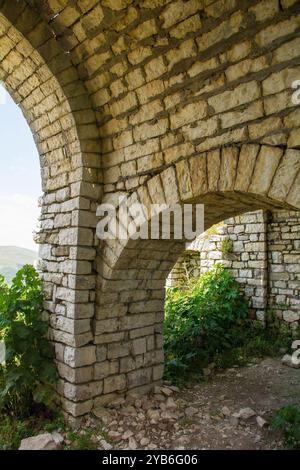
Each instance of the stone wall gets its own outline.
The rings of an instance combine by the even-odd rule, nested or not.
[[[60,378],[59,389],[64,411],[76,418],[131,391],[144,391],[160,380],[163,372],[162,329],[165,279],[184,248],[186,240],[137,240],[101,242],[95,237],[96,207],[102,201],[114,201],[121,193],[148,206],[152,203],[199,202],[205,204],[205,222],[206,228],[224,219],[258,209],[300,209],[300,172],[299,105],[293,98],[293,83],[300,75],[300,5],[298,0],[42,0],[0,0],[0,78],[22,109],[35,137],[40,155],[44,194],[41,200],[41,261],[46,297],[45,309],[50,320]]]
[[[278,211],[272,214],[268,227],[268,232],[267,236],[268,244],[268,267],[269,271],[268,284],[268,307],[275,311],[277,315],[285,321],[290,323],[292,328],[296,328],[300,318],[300,218],[299,213]]]
[[[0,2],[0,78],[15,101],[20,106],[33,133],[40,157],[43,194],[40,199],[41,212],[38,233],[34,234],[40,246],[39,252],[40,256],[39,269],[43,280],[45,297],[44,306],[44,317],[49,319],[50,328],[50,339],[54,342],[58,371],[61,378],[58,385],[60,395],[67,396],[80,380],[92,380],[92,374],[80,368],[87,359],[87,352],[94,347],[87,346],[93,339],[90,319],[94,316],[95,276],[92,265],[96,254],[94,236],[96,222],[95,211],[101,192],[98,183],[100,160],[92,157],[87,151],[101,152],[94,114],[91,109],[86,91],[69,57],[59,48],[51,30],[34,10],[28,11],[25,2]],[[77,406],[74,402],[66,400],[64,404],[66,412],[73,414]]]
[[[289,323],[292,328],[296,328],[300,317],[299,313],[300,279],[300,260],[299,256],[300,248],[300,213],[280,211],[275,212],[257,211],[226,220],[220,225],[215,227],[214,233],[210,230],[189,245],[189,250],[179,258],[167,280],[167,287],[185,286],[191,276],[196,278],[213,267],[217,263],[221,263],[229,269],[235,278],[241,285],[244,292],[249,301],[250,311],[250,317],[264,320],[266,309],[271,309],[276,313],[277,317]]]

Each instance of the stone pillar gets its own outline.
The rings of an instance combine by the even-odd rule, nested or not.
[[[268,261],[269,265],[268,294],[268,308],[274,311],[277,317],[285,321],[294,330],[298,327],[300,318],[299,310],[300,306],[300,213],[295,211],[274,211],[268,225],[268,242],[269,252]]]

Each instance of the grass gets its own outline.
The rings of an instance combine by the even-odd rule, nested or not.
[[[95,437],[97,434],[95,430],[90,428],[79,432],[71,431],[67,432],[67,442],[70,442],[66,446],[66,450],[96,450],[99,446]]]
[[[188,427],[196,423],[197,418],[190,417],[186,416],[184,416],[184,417],[180,419],[180,426],[183,427]]]
[[[63,446],[63,450],[96,450],[99,446],[98,439],[102,438],[108,441],[107,433],[103,430],[101,426],[86,428],[77,431],[68,426],[60,412],[50,416],[46,416],[43,414],[37,414],[27,418],[18,418],[7,415],[0,415],[0,450],[16,450],[20,447],[21,440],[32,436],[48,432],[50,433],[57,429],[65,438]]]
[[[205,379],[203,373],[203,368],[207,367],[210,363],[214,363],[214,370],[221,370],[237,366],[244,366],[257,361],[266,357],[278,357],[282,354],[282,350],[289,350],[291,346],[292,338],[288,327],[272,320],[266,329],[260,321],[249,320],[245,322],[241,328],[235,328],[236,346],[218,351],[211,357],[209,361],[200,359],[192,360],[189,367],[183,368],[181,375],[178,370],[170,377],[166,377],[181,388],[201,382]]]
[[[282,436],[283,440],[283,446],[288,449],[300,449],[300,406],[295,406],[290,405],[281,408],[277,411],[275,415],[272,419],[270,424],[272,429],[279,432]]]
[[[48,417],[43,413],[38,413],[26,418],[22,417],[18,418],[14,416],[6,414],[0,415],[0,450],[15,450],[19,448],[22,439],[36,435],[45,432],[51,432],[55,429],[61,429],[64,424],[63,418],[58,414],[53,416],[49,415]]]
[[[245,366],[254,359],[258,359],[266,357],[275,357],[280,355],[282,349],[290,349],[292,339],[289,330],[287,326],[274,323],[270,323],[269,327],[265,328],[259,321],[248,320],[248,327],[244,328],[237,332],[237,339],[240,345],[231,349],[216,354],[214,361],[217,368],[223,369],[231,367],[234,365]]]

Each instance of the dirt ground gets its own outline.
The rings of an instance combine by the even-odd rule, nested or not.
[[[120,404],[119,409],[111,409],[106,416],[106,426],[109,438],[105,441],[99,438],[99,448],[132,449],[272,449],[280,448],[282,444],[278,435],[269,431],[268,424],[260,419],[267,421],[278,408],[289,404],[300,405],[300,369],[295,369],[282,365],[280,359],[268,358],[258,363],[229,369],[224,372],[214,374],[204,382],[197,384],[190,388],[179,391],[174,387],[163,387],[161,390],[157,389],[155,395],[151,398],[136,399],[132,404]],[[246,408],[253,410],[253,416],[246,419],[236,417],[239,411]]]
[[[288,404],[300,404],[300,370],[293,369],[282,365],[279,360],[267,359],[260,363],[247,367],[231,369],[222,374],[216,374],[209,382],[194,387],[183,395],[185,401],[199,410],[194,420],[194,425],[188,426],[185,431],[185,445],[191,449],[264,449],[277,448],[280,443],[276,441],[276,437],[267,431],[267,426],[261,429],[257,423],[256,416],[260,416],[267,421],[275,410]],[[247,407],[253,409],[257,415],[245,421],[232,418],[233,413]],[[231,413],[228,417],[223,415],[222,410],[226,406]],[[177,445],[175,439],[172,445]]]

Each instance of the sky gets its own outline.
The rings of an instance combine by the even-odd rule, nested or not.
[[[37,201],[42,194],[39,158],[32,134],[20,108],[14,102],[10,96],[0,84],[0,246],[15,246],[32,249],[37,252],[38,248],[33,239],[33,232],[36,228],[39,212]]]

